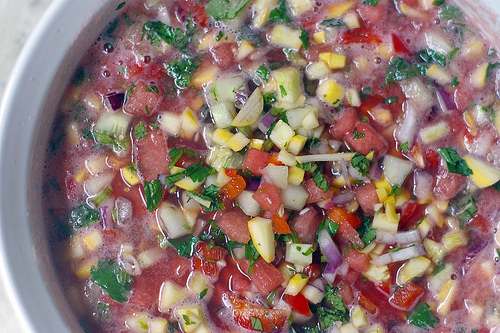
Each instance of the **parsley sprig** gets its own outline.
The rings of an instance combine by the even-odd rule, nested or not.
[[[125,302],[129,299],[125,296],[131,289],[130,284],[134,282],[134,280],[117,262],[107,259],[103,261],[98,261],[97,267],[92,266],[90,270],[93,282],[99,286],[114,300],[121,303]]]
[[[174,47],[184,54],[188,53],[187,46],[191,43],[196,30],[196,24],[192,20],[188,19],[186,22],[186,27],[185,31],[179,28],[174,28],[165,24],[160,21],[149,21],[143,24],[142,39],[145,38],[151,41],[152,44],[158,44],[162,40]]]

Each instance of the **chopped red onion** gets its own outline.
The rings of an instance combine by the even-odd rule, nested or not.
[[[383,171],[379,164],[377,160],[374,160],[369,170],[369,173],[373,179],[379,181],[382,179]]]
[[[396,131],[396,139],[400,142],[408,142],[408,148],[412,147],[415,139],[420,129],[420,117],[422,112],[420,112],[414,102],[408,101],[403,103],[404,115],[403,121],[399,125]]]
[[[114,92],[112,93],[111,93],[106,96],[111,106],[114,111],[119,109],[122,108],[125,100],[125,94],[123,93],[118,93]]]
[[[342,175],[349,189],[353,188],[352,187],[351,184],[350,177],[345,160],[341,159],[339,161],[341,168]]]
[[[391,253],[389,252],[373,259],[371,263],[378,266],[385,265],[390,263],[402,261],[417,257],[423,255],[427,253],[423,245],[419,244],[418,245],[410,246]]]
[[[445,87],[435,82],[437,93],[438,100],[443,111],[446,112],[455,110],[455,104],[452,97],[450,95],[446,90]]]
[[[319,232],[318,237],[318,242],[321,250],[323,254],[327,260],[333,267],[335,269],[341,264],[343,260],[341,255],[328,231],[324,229]]]
[[[108,207],[106,206],[101,206],[99,209],[101,217],[101,223],[103,230],[105,230],[109,229],[107,223],[107,211]]]
[[[316,279],[310,283],[307,283],[322,292],[326,291],[325,290],[325,286],[324,282],[320,279]]]
[[[398,244],[402,245],[406,244],[417,243],[421,241],[421,237],[420,232],[416,229],[411,230],[403,232],[390,232],[382,230],[377,230],[376,235],[376,241],[381,243],[390,244]]]
[[[261,120],[258,125],[259,130],[263,133],[267,133],[269,130],[273,122],[276,120],[277,116],[272,115],[269,111]]]
[[[241,92],[237,92],[235,96],[235,106],[241,108],[246,102],[248,97],[247,96],[247,95]]]
[[[345,192],[340,192],[335,195],[332,199],[332,203],[338,206],[343,206],[348,204],[354,200],[355,196],[355,192],[353,191],[349,191]]]
[[[432,197],[433,186],[434,180],[433,176],[427,172],[423,170],[419,169],[414,172],[414,187],[413,191],[417,199],[421,201],[426,201]]]
[[[258,187],[259,187],[261,182],[261,178],[257,177],[252,177],[247,183],[245,190],[254,192],[257,191]]]
[[[323,272],[322,275],[327,282],[328,283],[333,283],[335,279],[337,273],[335,268],[334,268],[332,264],[328,263],[327,263]]]

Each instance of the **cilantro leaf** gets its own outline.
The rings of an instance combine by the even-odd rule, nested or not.
[[[461,223],[462,228],[469,220],[471,220],[477,211],[477,207],[475,198],[471,194],[461,198],[457,200],[455,200],[451,206],[451,211],[452,215],[456,216]]]
[[[159,44],[160,40],[164,41],[177,49],[182,53],[187,54],[187,46],[191,43],[196,30],[196,26],[194,22],[188,19],[186,22],[186,32],[179,28],[174,28],[165,24],[160,21],[149,21],[145,23],[144,22],[141,39],[145,38],[151,41],[151,44]]]
[[[85,133],[85,137],[88,138],[93,139],[97,142],[102,143],[102,144],[112,146],[114,150],[119,151],[124,151],[128,150],[129,147],[127,143],[127,139],[119,140],[108,135],[105,131],[101,132],[94,130],[93,131],[89,131]]]
[[[223,209],[224,207],[223,203],[222,202],[219,198],[219,188],[213,184],[204,189],[203,194],[199,194],[199,193],[193,191],[189,191],[187,192],[190,196],[195,197],[197,197],[204,201],[211,203],[207,206],[200,203],[206,210],[210,212]]]
[[[355,127],[353,131],[353,138],[355,139],[359,139],[365,137],[365,133],[359,132],[357,131],[357,127]]]
[[[365,156],[357,152],[351,160],[351,166],[358,169],[358,172],[364,177],[368,174],[371,163],[370,162]]]
[[[438,323],[440,322],[439,318],[435,317],[431,310],[429,310],[430,306],[426,303],[420,303],[411,313],[407,314],[407,319],[409,323],[428,331],[429,327],[434,328],[434,324]]]
[[[303,48],[307,50],[308,48],[309,38],[309,34],[303,27],[299,27],[301,28],[301,34],[299,38],[301,40]]]
[[[168,239],[168,241],[177,251],[179,255],[189,258],[193,256],[195,250],[195,246],[199,240],[199,239],[194,236],[190,234],[174,239]]]
[[[395,96],[386,97],[388,98],[383,98],[382,103],[385,104],[391,104],[398,103],[399,101],[399,100],[398,96],[394,95]]]
[[[401,151],[407,154],[408,152],[408,141],[407,141],[403,143],[399,146],[400,151]]]
[[[87,227],[96,222],[100,220],[100,213],[96,210],[84,204],[73,209],[70,215],[70,221],[75,228]]]
[[[342,297],[334,294],[335,288],[331,284],[327,284],[325,291],[325,301],[328,306],[322,306],[317,308],[317,311],[320,321],[326,328],[332,326],[336,321],[347,322],[348,320],[348,313],[343,302]]]
[[[375,238],[376,236],[376,230],[372,228],[372,223],[373,217],[363,216],[362,219],[362,223],[358,229],[357,230],[358,233],[366,248]]]
[[[200,182],[204,181],[207,177],[209,175],[215,174],[216,172],[215,170],[207,166],[202,166],[202,162],[201,160],[195,164],[189,166],[185,171],[186,171],[186,175],[194,182]]]
[[[312,162],[308,162],[306,163],[298,163],[296,166],[308,172],[310,172],[314,171],[317,167],[316,163]]]
[[[194,73],[197,69],[201,60],[197,57],[195,58],[180,58],[168,63],[165,63],[165,67],[169,76],[174,80],[174,83],[177,88],[184,88],[188,87],[191,83],[191,78]]]
[[[98,261],[97,268],[91,265],[90,271],[93,282],[99,286],[114,300],[121,303],[125,302],[129,299],[125,295],[131,288],[130,284],[134,282],[134,280],[119,264],[114,261],[107,259],[103,261]]]
[[[447,63],[446,56],[441,54],[440,54],[434,50],[430,49],[425,49],[419,53],[419,57],[425,62],[428,63],[436,63],[444,67],[446,66],[446,61]]]
[[[396,57],[391,59],[386,70],[386,74],[385,76],[387,85],[398,81],[402,81],[407,79],[411,77],[417,76],[417,72],[414,66],[413,66],[403,59],[399,57]]]
[[[473,171],[469,168],[466,161],[461,158],[454,148],[451,147],[447,148],[441,148],[437,149],[437,150],[446,162],[448,169],[449,173],[454,173],[461,174],[467,176],[472,175]]]
[[[442,6],[440,5],[444,4],[445,0],[434,0],[433,3],[434,6]]]
[[[147,209],[150,211],[154,211],[160,202],[162,198],[162,186],[159,180],[153,180],[150,182],[145,181],[144,184],[144,193]]]
[[[280,0],[278,3],[278,7],[272,10],[269,15],[269,20],[273,22],[280,22],[282,23],[287,22],[291,22],[291,20],[288,14],[285,0]]]
[[[134,136],[135,136],[139,139],[144,138],[148,133],[145,127],[143,122],[142,121],[140,122],[135,127],[134,132]]]
[[[177,163],[182,156],[186,156],[191,157],[196,159],[200,159],[200,157],[197,153],[192,150],[187,148],[188,147],[177,147],[179,148],[174,148],[169,151],[169,155],[172,159],[168,166],[169,170],[171,170],[173,166]]]
[[[249,268],[248,273],[249,277],[253,272],[253,271],[256,261],[259,259],[260,255],[258,251],[256,249],[251,239],[246,245],[245,243],[245,258],[250,260]]]
[[[331,236],[333,236],[337,233],[340,226],[332,221],[330,218],[326,217],[325,217],[318,228],[317,234],[319,234],[320,231],[324,229],[327,229]]]
[[[256,73],[263,81],[268,82],[270,74],[269,70],[264,66],[262,65],[257,69]]]
[[[463,14],[459,8],[451,5],[445,5],[439,9],[439,14],[441,19],[444,20],[452,20],[459,19],[463,18]]]
[[[374,7],[377,5],[379,0],[363,0],[362,3],[365,4],[370,5]]]
[[[210,0],[206,6],[206,12],[216,20],[221,20],[228,19],[230,20],[235,18],[239,13],[247,4],[249,0],[232,1],[230,0]]]
[[[341,19],[337,19],[331,18],[333,19],[328,19],[321,22],[320,25],[327,27],[338,27],[345,26],[345,22]]]
[[[316,185],[326,193],[331,187],[328,181],[323,174],[319,169],[320,168],[317,168],[311,173],[313,181],[317,184]]]
[[[269,105],[269,106],[273,104],[277,101],[277,97],[276,93],[263,93],[264,105]]]

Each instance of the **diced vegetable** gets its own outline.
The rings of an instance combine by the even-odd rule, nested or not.
[[[256,217],[249,221],[248,222],[248,226],[253,243],[255,247],[264,260],[269,263],[273,261],[275,256],[274,239],[274,234],[271,220],[259,217]]]

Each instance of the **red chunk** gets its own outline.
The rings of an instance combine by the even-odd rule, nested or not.
[[[288,304],[290,305],[293,310],[307,317],[311,317],[312,313],[309,306],[307,298],[303,295],[303,294],[299,293],[298,294],[294,296],[287,294],[283,295],[283,300]]]
[[[293,217],[293,218],[290,222],[290,226],[291,230],[297,233],[301,242],[306,243],[311,243],[314,241],[318,228],[321,223],[322,219],[320,214],[311,206],[305,208]]]
[[[272,291],[281,285],[285,280],[281,272],[272,264],[266,262],[262,257],[258,257],[260,258],[255,262],[254,268],[251,274],[249,275],[252,282],[256,287],[259,292],[264,296],[266,296]],[[243,272],[248,273],[250,265],[250,260],[244,259],[240,261],[240,266]]]
[[[437,197],[443,200],[448,200],[453,198],[460,192],[464,189],[467,183],[466,178],[464,175],[452,173],[449,173],[446,167],[441,165],[436,176],[436,182],[433,193]]]
[[[259,188],[257,190],[252,196],[252,197],[264,210],[273,212],[277,212],[280,207],[283,203],[282,198],[281,200],[280,192],[278,187],[272,183],[265,182],[260,184]]]
[[[167,144],[165,137],[160,129],[155,130],[148,130],[148,134],[144,137],[140,139],[136,137],[134,139],[135,150],[134,159],[136,162],[139,173],[145,181],[156,180],[159,174],[168,174],[168,166],[169,160]]]
[[[248,228],[248,224],[249,218],[239,207],[235,207],[230,210],[218,213],[215,219],[217,225],[226,236],[231,240],[242,243],[247,243],[250,239],[250,233]]]
[[[400,54],[411,56],[414,55],[408,49],[401,38],[394,34],[392,34],[391,33],[393,46],[395,53]]]
[[[333,195],[333,188],[331,188],[326,192],[325,192],[320,188],[318,187],[312,178],[308,178],[303,184],[308,192],[309,192],[309,196],[306,202],[307,204],[320,202],[321,201],[328,200],[332,199]]]
[[[375,186],[371,183],[366,183],[357,188],[356,193],[356,197],[365,215],[374,215],[374,206],[380,202],[377,194]]]
[[[412,310],[420,299],[424,292],[422,288],[416,285],[411,282],[408,282],[401,288],[396,289],[394,293],[389,299],[389,303],[398,310],[402,310],[407,312]]]
[[[382,5],[378,6],[374,6],[362,4],[359,4],[357,10],[359,14],[363,21],[374,24],[380,22],[384,14],[384,9],[386,8]]]
[[[356,151],[366,156],[373,148],[375,151],[375,155],[377,158],[380,157],[386,153],[388,149],[388,144],[386,140],[372,128],[368,125],[360,122],[357,122],[351,132],[347,133],[344,137],[344,141],[348,144],[351,149]],[[353,133],[357,133],[356,138],[354,138],[355,134]]]
[[[204,275],[212,277],[217,277],[219,273],[219,268],[216,262],[206,260],[198,257],[199,256],[194,256],[192,259],[192,265],[193,269],[200,272]]]
[[[354,249],[349,249],[345,257],[345,259],[349,266],[353,269],[359,272],[365,272],[368,270],[370,263],[371,258],[366,254],[358,251]]]
[[[348,30],[338,36],[338,44],[351,44],[356,43],[369,44],[373,43],[378,44],[382,43],[382,39],[377,35],[373,33],[372,29],[366,28],[358,28],[356,29]]]
[[[238,63],[235,57],[237,46],[235,43],[224,43],[210,50],[210,51],[216,64],[220,66],[225,69],[228,69],[232,67],[237,67]]]
[[[126,102],[124,106],[124,111],[130,114],[136,115],[140,115],[149,116],[153,114],[156,106],[159,102],[163,94],[160,90],[158,94],[153,91],[148,91],[145,83],[141,81],[137,85],[132,91],[132,92],[128,97]]]
[[[357,112],[352,108],[350,109],[346,109],[333,125],[330,126],[329,131],[332,138],[336,140],[341,140],[347,133],[353,129],[356,123],[359,119]]]
[[[253,175],[258,176],[262,176],[261,170],[265,168],[267,162],[271,155],[271,154],[265,151],[254,148],[250,148],[247,153],[244,161],[243,170],[247,170],[247,169],[251,171]]]
[[[195,0],[181,0],[177,2],[179,7],[178,14],[183,21],[189,20],[189,15],[192,15],[194,20],[196,24],[204,28],[208,26],[209,17],[205,10],[205,6],[202,2]]]

